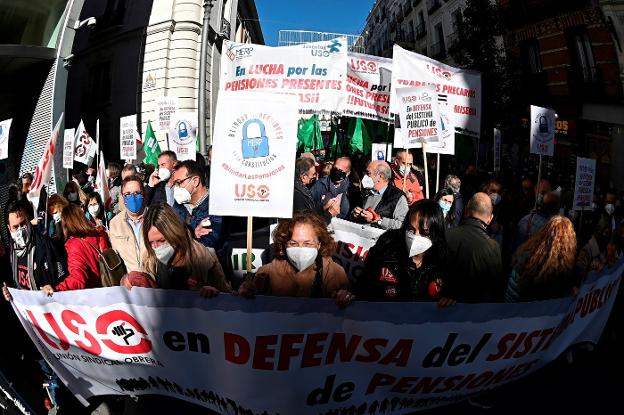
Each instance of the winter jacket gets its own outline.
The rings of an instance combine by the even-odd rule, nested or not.
[[[226,240],[225,229],[223,229],[223,217],[209,214],[209,197],[207,196],[204,200],[189,213],[185,205],[182,205],[175,202],[173,207],[176,212],[182,221],[187,227],[193,236],[195,235],[195,230],[204,219],[210,218],[212,232],[198,239],[200,243],[207,247],[211,247],[215,249],[220,256],[221,250]]]
[[[317,211],[310,189],[299,180],[295,180],[294,184],[293,203],[293,212],[310,210],[308,211]]]
[[[316,205],[318,213],[325,219],[326,223],[330,223],[332,216],[324,207],[330,199],[342,194],[340,201],[340,211],[337,217],[344,220],[348,215],[350,210],[350,205],[348,197],[348,192],[350,184],[349,180],[345,179],[340,182],[339,186],[335,186],[331,181],[330,177],[326,176],[316,181],[310,190],[312,195],[313,200]]]
[[[153,187],[149,186],[145,186],[145,206],[153,206],[160,203],[167,203],[167,199],[166,190],[167,181],[162,181]]]
[[[37,232],[32,232],[32,238],[35,238],[31,242],[28,255],[30,255],[30,249],[34,249],[32,261],[33,261],[33,269],[30,275],[30,284],[32,290],[37,290],[46,285],[50,285],[54,286],[63,280],[67,274],[67,265],[65,261],[63,253],[59,252],[49,237],[42,235]],[[10,245],[10,255],[13,274],[13,281],[18,288],[17,254],[13,248],[13,242]]]
[[[449,252],[449,261],[448,282],[449,296],[459,302],[472,303],[499,302],[503,300],[507,279],[503,278],[501,252],[498,243],[488,236],[486,230],[486,224],[481,220],[471,217],[466,217],[458,228],[449,230],[446,235]]]
[[[413,196],[412,202],[407,204],[411,205],[417,201],[424,198],[422,191],[421,186],[416,175],[410,171],[405,181],[405,188],[404,185],[404,178],[396,168],[393,164],[392,168],[393,178],[392,184],[398,189],[402,191],[406,194],[411,193]]]
[[[348,285],[348,280],[344,269],[329,257],[322,257],[322,271],[318,274],[319,280],[315,286],[319,261],[299,273],[288,260],[275,258],[270,263],[259,268],[253,279],[258,294],[263,295],[298,297],[330,297],[335,292],[341,289],[346,289]]]
[[[97,236],[88,236],[83,238],[71,237],[66,241],[65,246],[68,257],[68,268],[69,274],[61,283],[56,286],[55,291],[61,291],[76,290],[80,289],[101,287],[101,278],[99,268],[99,258],[98,249],[102,251],[111,247],[107,235],[103,231]]]
[[[143,259],[146,254],[146,248],[142,236],[142,232],[140,233],[141,237],[137,242],[133,229],[127,220],[127,213],[124,211],[115,216],[110,222],[109,233],[110,242],[112,247],[120,256],[124,262],[127,272],[136,271],[143,271]]]
[[[357,299],[367,301],[436,301],[444,295],[446,288],[446,279],[442,261],[437,261],[426,253],[421,266],[417,269],[409,256],[405,242],[405,232],[401,229],[387,231],[383,234],[369,251],[366,257],[363,272],[354,279],[352,289]]]

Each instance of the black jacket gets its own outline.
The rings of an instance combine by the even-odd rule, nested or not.
[[[422,266],[417,269],[408,255],[405,239],[405,231],[401,229],[387,231],[381,236],[375,245],[368,252],[362,272],[356,276],[352,282],[352,289],[357,299],[367,301],[435,301],[445,295],[445,276],[442,267],[429,255],[425,254]]]
[[[503,300],[507,280],[503,276],[502,268],[501,251],[498,243],[486,234],[486,224],[478,219],[469,217],[464,219],[459,227],[448,231],[446,235],[449,252],[449,296],[459,302],[470,303],[499,302]]]
[[[28,272],[33,272],[34,281],[37,287],[31,287],[34,291],[46,285],[50,285],[55,286],[63,280],[67,274],[67,264],[49,237],[40,234],[33,230],[32,237],[35,238],[31,240],[29,249],[34,249],[34,254],[33,263],[36,264],[35,269]],[[11,242],[11,250],[10,254],[13,273],[13,282],[15,286],[19,288],[18,279],[16,255]]]
[[[145,206],[153,206],[160,203],[167,203],[167,200],[165,187],[167,182],[163,181],[158,183],[157,185],[153,187],[149,186],[145,186]]]
[[[293,212],[308,210],[312,211],[316,211],[316,206],[309,188],[300,181],[296,179],[294,184],[293,203]]]
[[[387,217],[392,218],[394,214],[397,204],[401,197],[405,197],[405,193],[395,187],[391,184],[389,184],[384,192],[378,205],[376,207],[374,211],[382,217]]]

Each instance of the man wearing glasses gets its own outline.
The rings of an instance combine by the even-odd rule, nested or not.
[[[126,209],[115,216],[110,223],[109,236],[112,248],[118,252],[125,264],[127,272],[136,271],[143,271],[142,266],[142,259],[146,253],[145,246],[142,239],[142,235],[143,215],[145,211],[144,194],[144,185],[140,178],[135,175],[124,178],[121,187],[121,194],[124,205]]]
[[[222,231],[223,217],[209,214],[209,193],[205,181],[205,174],[196,162],[189,160],[177,163],[172,177],[175,203],[173,207],[180,218],[190,229],[195,238],[205,246],[214,248],[221,258],[220,251],[224,243],[224,236]]]

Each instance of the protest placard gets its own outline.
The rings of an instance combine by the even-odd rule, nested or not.
[[[10,129],[12,123],[12,119],[8,119],[0,122],[0,160],[8,158],[8,149]]]
[[[137,143],[138,135],[136,118],[136,114],[120,118],[120,159],[128,161],[137,159]]]
[[[343,102],[342,115],[379,121],[390,122],[393,118],[390,113],[390,86],[392,74],[392,60],[387,58],[349,52],[348,57],[346,91],[346,98]]]
[[[171,116],[171,121],[169,131],[169,146],[170,150],[175,152],[178,160],[196,160],[197,146],[196,138],[198,118],[196,112],[177,112]]]
[[[163,96],[156,99],[158,115],[158,122],[156,130],[157,132],[159,130],[168,131],[170,127],[172,117],[178,110],[178,98],[173,96]]]
[[[75,133],[75,129],[67,129],[64,131],[63,154],[63,168],[69,169],[73,169],[74,145]]]
[[[592,210],[592,206],[594,194],[594,190],[596,170],[596,160],[593,159],[577,157],[577,162],[574,197],[573,204],[573,210]]]
[[[531,105],[530,141],[530,153],[535,154],[553,156],[554,152],[555,125],[556,115],[555,110]]]

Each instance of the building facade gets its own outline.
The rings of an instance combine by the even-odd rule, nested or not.
[[[509,24],[506,39],[507,51],[519,61],[522,94],[516,111],[525,118],[524,128],[517,130],[516,142],[524,142],[528,136],[528,109],[531,104],[554,108],[558,114],[554,164],[564,177],[573,179],[574,163],[568,162],[577,155],[596,159],[598,173],[597,188],[602,191],[609,187],[624,190],[624,115],[622,80],[622,65],[618,31],[612,26],[604,9],[595,1],[573,0],[563,3],[555,1],[501,0],[500,5]],[[622,18],[616,11],[610,17]]]
[[[462,12],[466,6],[466,0],[378,0],[369,14],[362,34],[366,48],[366,53],[373,55],[388,57],[392,57],[392,48],[395,43],[406,49],[422,54],[452,65],[454,60],[449,56],[448,50],[456,40],[462,20]]]

